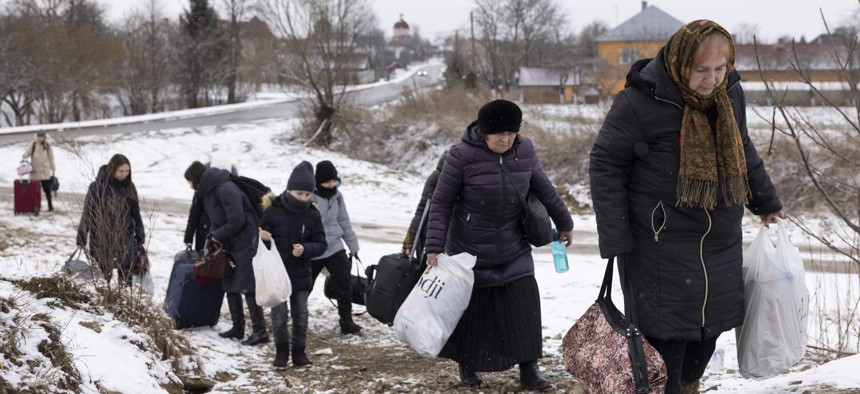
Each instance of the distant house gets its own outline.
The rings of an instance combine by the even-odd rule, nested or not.
[[[642,1],[642,9],[639,13],[612,29],[596,37],[598,56],[605,65],[600,67],[599,78],[600,84],[598,88],[602,93],[615,94],[623,89],[626,75],[630,67],[635,61],[644,58],[654,57],[670,36],[683,26],[682,22],[654,6],[648,6],[647,2]]]
[[[376,78],[376,72],[372,69],[368,55],[363,53],[355,53],[344,62],[343,67],[345,72],[345,80],[339,82],[347,85],[364,84],[375,82]]]
[[[848,62],[850,52],[841,38],[830,35],[822,35],[808,43],[748,44],[735,45],[736,58],[734,68],[740,73],[747,96],[747,101],[773,104],[765,91],[765,82],[773,83],[772,87],[776,88],[787,104],[798,105],[816,104],[817,98],[808,85],[800,82],[795,67],[799,68],[810,81],[831,100],[841,105],[850,103],[858,98],[853,97],[849,87],[844,81],[843,65],[848,64],[854,71],[856,76],[860,71],[860,53],[853,51],[854,59]]]
[[[518,84],[521,89],[521,100],[523,103],[542,104],[556,104],[563,103],[568,104],[573,103],[573,98],[574,88],[579,85],[579,74],[571,70],[567,70],[559,68],[548,68],[520,67],[518,74]]]

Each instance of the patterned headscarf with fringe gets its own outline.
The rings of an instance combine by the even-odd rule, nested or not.
[[[665,68],[669,76],[679,88],[685,104],[681,127],[681,158],[677,192],[678,199],[675,205],[683,207],[701,207],[714,210],[717,202],[717,189],[721,187],[726,205],[746,204],[751,194],[747,179],[745,156],[739,130],[727,92],[728,73],[710,95],[705,96],[688,87],[696,53],[701,43],[711,34],[722,34],[730,45],[727,60],[730,71],[735,55],[731,37],[727,31],[715,22],[707,20],[696,20],[685,25],[670,37],[663,52]],[[707,116],[704,111],[712,108],[717,113],[716,132],[712,132]]]

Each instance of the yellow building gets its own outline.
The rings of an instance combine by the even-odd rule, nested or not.
[[[682,22],[654,6],[648,6],[647,2],[643,1],[641,12],[612,29],[602,34],[596,38],[598,55],[601,63],[598,68],[599,91],[604,94],[616,94],[624,88],[625,78],[632,64],[640,59],[654,57],[670,36],[682,26]]]

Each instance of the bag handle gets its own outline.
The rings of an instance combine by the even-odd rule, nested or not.
[[[76,254],[79,256],[81,251],[81,248],[76,248],[67,260],[67,262],[72,260],[75,258]]]
[[[350,265],[352,265],[353,259],[353,258],[359,263],[355,265],[356,272],[356,276],[361,276],[360,274],[359,267],[360,265],[363,269],[363,263],[360,258],[356,255],[349,255]]]
[[[622,281],[622,285],[626,291],[624,295],[625,315],[625,331],[621,334],[626,336],[628,347],[628,353],[630,358],[635,387],[636,394],[644,394],[650,392],[650,384],[648,376],[648,368],[644,350],[644,344],[641,333],[638,327],[638,320],[634,300],[632,283],[626,274]],[[597,302],[602,301],[611,303],[611,288],[613,275],[615,256],[608,259],[603,282],[601,286],[600,292]],[[619,273],[623,266],[622,260],[619,256]]]
[[[409,257],[410,261],[414,261],[419,259],[419,255],[417,252],[418,247],[416,246],[424,239],[421,239],[422,231],[428,219],[429,213],[429,209],[431,204],[432,194],[426,201],[425,206],[419,225],[417,229],[415,238],[412,243],[412,247],[410,251]]]

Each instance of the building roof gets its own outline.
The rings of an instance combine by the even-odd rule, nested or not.
[[[574,86],[578,83],[576,73],[572,71],[559,68],[520,67],[518,83],[519,87],[530,86],[560,86],[562,75],[567,74],[567,79],[564,86]]]
[[[801,69],[811,71],[834,71],[842,69],[838,58],[844,63],[848,60],[849,51],[844,45],[828,44],[798,44],[793,45],[789,44],[773,44],[767,45],[741,44],[735,45],[735,62],[734,66],[738,71],[757,72],[759,67],[756,57],[756,50],[762,67],[765,71],[788,71],[793,69],[792,64],[797,64]],[[853,64],[860,64],[860,53],[855,52]]]
[[[602,34],[595,39],[599,42],[618,41],[665,41],[683,25],[682,22],[653,5],[644,7],[642,11],[614,28]]]
[[[407,29],[407,31],[410,27],[407,22],[403,19],[403,12],[402,14],[401,12],[399,21],[397,21],[394,25],[394,29]]]

